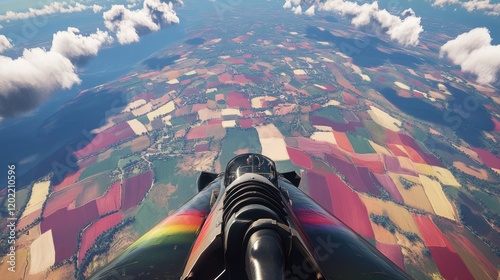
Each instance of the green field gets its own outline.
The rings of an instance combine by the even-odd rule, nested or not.
[[[122,158],[132,153],[131,147],[125,147],[119,150],[115,150],[111,153],[110,157],[102,161],[94,163],[85,169],[80,176],[78,180],[80,181],[86,178],[96,174],[101,173],[105,171],[110,171],[115,169],[118,165],[118,161]]]
[[[298,89],[301,89],[302,88],[302,84],[297,80],[293,78],[291,78],[290,82],[288,83],[292,86]]]
[[[481,200],[485,205],[485,206],[499,215],[500,215],[500,200],[499,198],[492,195],[490,195],[481,191],[473,191],[474,196],[475,196]]]
[[[355,152],[360,154],[375,153],[375,151],[370,144],[364,137],[347,132],[346,134]]]
[[[142,159],[138,156],[134,155],[131,156],[127,157],[120,160],[119,159],[118,166],[119,168],[123,168],[127,165],[131,163],[136,162]]]
[[[345,123],[345,121],[339,109],[334,106],[326,106],[328,107],[323,107],[313,112],[312,111],[312,115],[329,119],[333,121],[341,123]]]

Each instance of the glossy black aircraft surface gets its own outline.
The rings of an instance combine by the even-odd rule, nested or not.
[[[234,157],[228,164],[224,173],[219,174],[202,172],[198,179],[198,194],[177,211],[148,232],[128,248],[123,253],[94,275],[90,279],[271,279],[408,279],[411,278],[364,239],[316,203],[299,189],[300,178],[295,172],[279,173],[273,161],[261,154],[245,154]]]

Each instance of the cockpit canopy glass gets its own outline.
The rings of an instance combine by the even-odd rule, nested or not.
[[[264,156],[259,154],[250,153],[246,154],[239,155],[232,159],[228,164],[226,168],[225,177],[225,185],[228,186],[229,185],[238,178],[247,173],[251,173],[260,175],[266,178],[275,185],[277,185],[277,173],[276,169],[275,164],[272,160]]]

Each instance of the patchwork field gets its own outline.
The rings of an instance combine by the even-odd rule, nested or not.
[[[262,154],[276,161],[290,160],[290,158],[288,154],[286,144],[283,136],[279,130],[272,124],[257,126],[256,128],[262,148]]]
[[[370,106],[370,110],[367,111],[373,120],[380,125],[386,128],[396,132],[401,130],[400,125],[401,127],[402,121],[398,120],[391,116],[387,113],[374,106]]]
[[[454,209],[452,205],[444,193],[442,187],[440,183],[431,179],[428,177],[423,175],[419,175],[419,177],[425,192],[432,206],[435,213],[441,216],[452,220],[456,220],[456,217]]]
[[[42,182],[34,183],[31,196],[29,200],[23,213],[21,218],[25,217],[34,212],[41,209],[49,193],[50,183],[50,181],[46,181]]]
[[[117,212],[112,214],[98,220],[92,224],[83,231],[80,248],[78,254],[78,263],[80,264],[84,257],[88,249],[93,245],[96,238],[104,232],[109,229],[121,222],[122,216],[121,212]]]
[[[30,265],[29,274],[36,274],[47,270],[51,266],[55,263],[55,250],[52,232],[53,231],[49,230],[41,235],[31,244],[30,251]]]

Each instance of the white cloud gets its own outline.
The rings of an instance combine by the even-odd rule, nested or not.
[[[468,11],[470,12],[478,10],[479,11],[483,11],[487,14],[492,15],[496,15],[496,16],[500,15],[500,3],[491,4],[489,0],[473,0],[466,2],[462,3],[462,7],[463,7]]]
[[[483,27],[484,28],[476,28],[466,33],[461,34],[454,39],[449,41],[440,48],[440,57],[447,56],[455,65],[460,65],[463,72],[467,72],[477,76],[477,82],[483,84],[490,84],[498,81],[500,73],[500,45],[491,45],[492,38],[491,37],[488,29]]]
[[[12,48],[13,47],[12,45],[6,36],[2,35],[0,35],[0,53],[2,53],[7,50]]]
[[[376,1],[370,4],[366,3],[360,6],[358,3],[340,0],[327,0],[323,1],[316,0],[306,2],[313,2],[319,11],[326,11],[339,13],[344,16],[352,17],[351,23],[357,27],[359,27],[374,24],[384,29],[391,38],[393,40],[404,46],[411,45],[416,46],[419,42],[419,36],[423,29],[421,25],[421,18],[415,16],[415,13],[410,8],[402,12],[402,18],[391,14],[385,9],[380,10]],[[300,4],[301,0],[289,0],[293,3],[298,2]],[[292,8],[294,12],[297,8]]]
[[[83,57],[96,56],[99,50],[104,43],[109,43],[113,42],[113,38],[107,32],[97,29],[96,33],[91,34],[88,36],[81,35],[79,30],[76,28],[69,27],[67,31],[60,31],[54,34],[53,38],[51,51],[57,52],[70,59],[78,59]]]
[[[292,8],[292,5],[290,1],[288,0],[287,0],[283,6],[284,9],[288,9]]]
[[[291,9],[293,13],[298,15],[302,14],[302,8],[299,4],[299,6],[294,7]]]
[[[70,60],[59,53],[48,51],[38,48],[32,49],[25,49],[22,56],[16,59],[12,59],[5,56],[0,56],[0,117],[8,117],[34,108],[49,97],[55,90],[71,88],[74,84],[78,84],[81,82],[76,72],[75,67]]]
[[[311,7],[307,9],[307,10],[303,13],[309,16],[314,16],[315,12],[315,7],[313,4]]]
[[[98,12],[102,11],[103,7],[99,5],[95,4],[93,5],[92,6],[93,12],[96,13],[100,13]]]
[[[472,0],[468,1],[450,0],[434,0],[432,6],[442,7],[448,5],[456,4],[461,6],[469,12],[477,11],[481,11],[488,15],[496,16],[500,15],[500,3],[490,3],[490,0]]]
[[[457,4],[461,2],[458,0],[435,0],[433,4],[431,5],[435,6],[442,7],[446,5],[455,4]]]
[[[75,63],[78,59],[97,55],[99,50],[104,43],[109,43],[113,40],[107,33],[99,30],[87,36],[80,35],[78,29],[69,27],[67,31],[60,31],[53,35],[52,47],[49,51],[41,48],[25,49],[20,57],[14,59],[9,57],[0,55],[0,118],[9,117],[36,107],[51,96],[55,91],[70,88],[74,85],[81,83]],[[0,46],[2,39],[0,35]]]
[[[72,5],[65,2],[53,2],[52,4],[46,5],[39,9],[35,9],[31,8],[26,12],[18,12],[8,11],[6,14],[0,15],[0,21],[7,21],[14,20],[25,19],[33,17],[53,14],[58,13],[71,13],[84,11],[88,9],[93,9],[95,13],[95,11],[97,6],[99,5],[87,6],[80,3],[76,3]]]
[[[163,3],[159,0],[144,0],[142,9],[130,10],[122,5],[113,5],[110,10],[104,12],[103,17],[105,22],[105,26],[110,30],[116,33],[117,38],[120,44],[128,44],[139,41],[139,35],[144,33],[157,31],[160,30],[162,24],[170,24],[179,23],[179,19],[173,9],[173,5],[171,2],[167,3]]]

